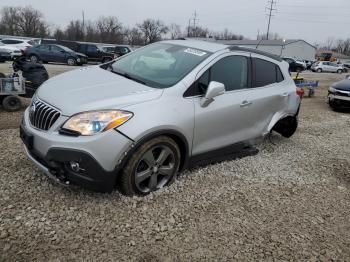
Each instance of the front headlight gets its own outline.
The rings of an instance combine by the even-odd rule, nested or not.
[[[328,89],[329,93],[336,93],[337,90],[335,88],[331,87],[329,87],[329,91]]]
[[[82,135],[87,136],[91,136],[117,127],[123,124],[133,117],[133,113],[127,111],[117,110],[103,110],[101,111],[93,111],[81,113],[73,116],[63,125],[63,129],[64,129],[80,133]]]

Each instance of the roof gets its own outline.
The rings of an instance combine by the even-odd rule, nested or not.
[[[285,46],[293,43],[300,42],[304,42],[309,45],[316,49],[316,47],[305,41],[300,39],[291,39],[287,40],[217,40],[218,43],[220,43],[228,45],[247,45],[258,46],[256,45],[263,46]]]
[[[199,49],[205,51],[214,53],[228,48],[227,45],[221,44],[214,42],[210,42],[199,40],[170,40],[162,42],[167,43],[178,45],[182,45],[187,47]]]

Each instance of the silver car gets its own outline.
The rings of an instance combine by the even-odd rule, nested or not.
[[[321,73],[322,72],[327,72],[338,73],[340,74],[344,72],[344,67],[335,63],[327,61],[323,61],[325,62],[316,62],[313,66],[312,64],[311,70],[315,72]]]
[[[176,178],[177,174],[187,167],[210,161],[218,156],[239,155],[250,146],[255,139],[263,137],[274,130],[286,137],[291,137],[296,130],[300,101],[295,85],[288,72],[288,64],[277,57],[254,50],[199,41],[183,40],[175,40],[156,43],[137,50],[119,59],[103,65],[84,68],[63,74],[49,80],[39,88],[29,108],[25,111],[20,132],[29,159],[49,176],[64,184],[76,183],[97,191],[110,192],[117,186],[122,193],[128,195],[144,195],[168,185]]]

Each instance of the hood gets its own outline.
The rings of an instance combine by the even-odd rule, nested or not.
[[[62,114],[68,116],[85,111],[109,109],[121,109],[127,106],[157,99],[161,97],[163,90],[149,87],[141,84],[100,68],[99,66],[92,66],[83,68],[65,73],[48,80],[38,89],[37,94],[38,98],[61,110]]]
[[[340,81],[332,85],[333,88],[340,90],[346,91],[350,91],[350,79],[347,79]]]
[[[84,53],[75,52],[75,53],[77,56],[87,58],[87,55],[83,54]]]

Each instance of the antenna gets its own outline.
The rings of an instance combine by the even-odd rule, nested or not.
[[[270,27],[271,21],[271,17],[273,16],[272,12],[278,10],[273,6],[276,4],[276,0],[270,0],[269,2],[268,0],[269,7],[267,7],[267,8],[269,12],[268,16],[269,18],[268,22],[268,26],[267,30],[266,39],[269,40]]]

